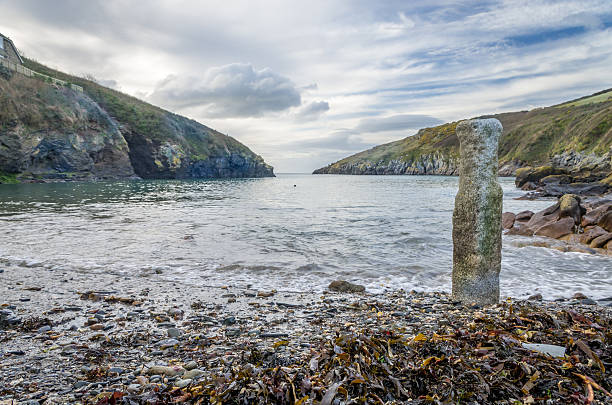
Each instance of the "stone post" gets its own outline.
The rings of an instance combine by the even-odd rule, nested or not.
[[[460,171],[459,190],[456,196],[453,217],[453,256],[452,293],[453,299],[466,303],[476,303],[480,305],[496,304],[499,300],[499,275],[501,267],[501,221],[503,192],[497,181],[498,171],[498,142],[502,132],[501,123],[496,119],[474,119],[460,122],[457,126],[456,133],[460,141]]]

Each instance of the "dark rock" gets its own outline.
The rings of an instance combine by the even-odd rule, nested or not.
[[[589,246],[592,248],[601,248],[605,246],[608,242],[608,241],[612,240],[612,233],[607,233],[602,235],[601,235],[592,240]]]
[[[528,300],[537,301],[541,301],[543,298],[541,294],[539,293],[537,293],[527,298]]]
[[[572,182],[572,178],[569,176],[565,174],[561,174],[557,175],[550,175],[543,178],[540,181],[541,184],[569,184]]]
[[[544,185],[541,196],[546,197],[559,197],[565,194],[572,194],[584,196],[592,196],[604,194],[609,190],[608,186],[599,182],[594,182],[590,183],[582,183],[560,184],[557,185],[553,184]]]
[[[578,292],[574,294],[572,298],[580,300],[589,298],[581,292]]]
[[[575,224],[580,224],[582,215],[587,211],[581,204],[581,200],[579,196],[572,194],[566,194],[561,196],[559,200],[559,218],[570,217],[574,219]]]
[[[329,291],[340,292],[348,292],[352,293],[359,292],[365,292],[365,287],[361,285],[354,284],[347,281],[341,280],[337,280],[330,283],[328,287]]]
[[[228,329],[225,331],[225,335],[228,337],[235,337],[240,335],[241,334],[241,330],[236,328],[231,328],[233,329]]]
[[[567,217],[551,223],[542,226],[537,229],[534,233],[536,235],[549,237],[557,239],[565,235],[572,233],[575,225],[574,218]]]
[[[592,240],[607,233],[607,231],[597,225],[586,230],[585,231],[580,237],[580,243],[586,244],[590,244]]]
[[[612,210],[612,202],[608,202],[602,205],[592,206],[593,209],[585,214],[582,219],[581,224],[584,227],[596,225],[600,218],[608,212]]]
[[[515,219],[516,217],[514,213],[510,212],[504,212],[502,215],[502,228],[505,229],[509,229],[513,227],[514,225]]]
[[[612,211],[608,211],[598,220],[597,225],[609,232],[612,232]]]
[[[236,318],[233,316],[231,316],[224,319],[223,318],[222,324],[225,325],[232,325],[236,323]]]
[[[524,222],[525,222],[529,221],[534,214],[532,211],[526,210],[527,211],[522,211],[517,214],[516,213],[515,221]]]
[[[555,168],[551,166],[542,166],[537,168],[528,167],[517,169],[516,174],[515,183],[516,187],[521,188],[525,183],[529,182],[537,184],[542,179],[548,176],[562,174],[566,174],[566,170]]]
[[[592,299],[587,298],[585,299],[580,300],[580,304],[583,305],[597,305],[597,303],[596,301]]]

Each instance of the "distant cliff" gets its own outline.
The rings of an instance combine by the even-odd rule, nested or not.
[[[501,121],[504,129],[499,148],[500,175],[514,175],[517,169],[526,166],[559,165],[569,170],[577,168],[609,173],[612,156],[612,90],[611,89],[559,105],[527,111],[490,115]],[[361,152],[314,171],[313,174],[355,174],[366,175],[419,174],[452,175],[458,174],[458,164],[459,142],[455,134],[456,121],[431,128],[422,129],[415,135]]]
[[[231,137],[220,133],[197,122],[169,112],[127,95],[102,86],[94,82],[55,71],[30,60],[25,60],[26,66],[36,71],[83,87],[84,93],[14,73],[0,66],[0,182],[48,180],[81,180],[114,179],[138,177],[150,179],[256,177],[273,177],[273,169],[247,147]]]

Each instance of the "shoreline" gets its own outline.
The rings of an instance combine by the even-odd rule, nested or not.
[[[334,398],[347,403],[429,403],[433,399],[469,403],[510,403],[511,398],[522,401],[564,400],[593,392],[594,404],[612,400],[599,387],[609,392],[612,388],[612,334],[612,307],[602,306],[583,296],[563,302],[506,299],[494,307],[467,307],[453,301],[448,294],[396,291],[384,294],[315,292],[295,293],[202,287],[138,277],[125,277],[58,271],[49,271],[47,275],[21,267],[9,267],[0,273],[0,308],[3,312],[0,330],[0,404],[27,403],[142,403],[153,400],[166,404],[181,398],[190,403],[236,402],[261,403],[333,403]],[[565,346],[568,358],[553,358],[523,348],[525,342]],[[6,311],[21,319],[10,326]],[[515,382],[501,384],[500,376]],[[564,381],[559,390],[556,386],[558,377]],[[612,305],[612,299],[599,302]]]

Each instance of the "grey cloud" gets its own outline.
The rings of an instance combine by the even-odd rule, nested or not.
[[[281,146],[286,150],[288,146],[291,150],[310,151],[317,150],[332,151],[340,151],[343,153],[350,151],[356,151],[372,147],[375,144],[364,142],[363,140],[357,133],[351,130],[343,129],[321,138],[308,139],[291,142]]]
[[[329,111],[330,107],[328,102],[324,101],[313,101],[306,104],[301,108],[297,114],[299,118],[308,119],[318,118],[322,114]]]
[[[380,118],[372,118],[361,120],[355,128],[356,131],[362,133],[367,132],[372,133],[376,132],[397,131],[412,129],[417,129],[442,124],[444,121],[434,117],[426,115],[412,114],[403,114]]]
[[[171,107],[184,108],[200,108],[205,116],[212,117],[254,117],[263,115],[270,112],[278,112],[301,105],[301,95],[295,84],[289,79],[273,72],[269,69],[256,70],[249,64],[235,63],[227,65],[208,69],[201,78],[177,76],[169,76],[158,84],[148,99],[152,102]]]

